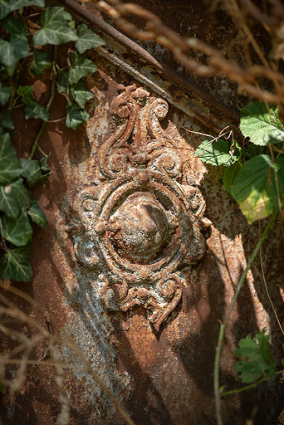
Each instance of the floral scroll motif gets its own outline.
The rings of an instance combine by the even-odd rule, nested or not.
[[[102,178],[101,184],[86,187],[79,193],[74,203],[74,209],[77,214],[77,220],[73,229],[74,248],[78,261],[92,273],[97,272],[101,283],[101,297],[108,311],[126,311],[137,305],[142,305],[147,311],[149,320],[157,331],[168,316],[176,307],[182,296],[181,268],[202,258],[206,248],[205,239],[201,231],[208,226],[208,220],[204,219],[205,202],[199,189],[194,186],[182,185],[182,159],[179,154],[178,145],[161,127],[160,122],[168,113],[168,105],[164,100],[153,97],[145,90],[134,85],[129,87],[119,86],[121,93],[112,101],[111,110],[118,120],[116,132],[103,144],[99,151],[99,168]]]

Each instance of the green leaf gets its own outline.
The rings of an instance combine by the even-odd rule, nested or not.
[[[23,212],[18,219],[14,219],[10,218],[4,215],[2,219],[2,235],[6,240],[19,247],[24,246],[28,243],[31,238],[32,234],[32,229],[27,213]]]
[[[226,168],[225,169],[223,177],[223,182],[224,186],[227,191],[227,192],[231,194],[231,188],[234,182],[236,177],[242,168],[239,162],[237,162],[231,166]]]
[[[34,102],[34,100],[32,96],[33,90],[33,86],[19,86],[17,89],[17,94],[19,94],[22,98],[23,103],[25,104],[29,104]]]
[[[44,0],[10,0],[10,4],[11,10],[12,11],[20,9],[24,7],[35,6],[44,7]]]
[[[33,199],[32,201],[32,205],[28,212],[33,222],[37,224],[42,227],[45,227],[48,223],[47,217],[41,209],[39,205],[37,200]]]
[[[239,204],[241,210],[246,217],[249,223],[251,223],[256,220],[264,218],[270,215],[277,207],[277,203],[275,197],[275,188],[271,180],[272,170],[275,166],[272,162],[270,157],[266,155],[260,155],[251,159],[245,163],[235,179],[231,191],[232,195]]]
[[[14,129],[14,125],[12,121],[11,114],[11,113],[8,109],[4,109],[0,114],[0,127],[4,128],[8,130],[12,130]]]
[[[42,178],[44,178],[50,175],[51,173],[51,172],[50,168],[49,168],[47,163],[48,159],[47,157],[42,157],[39,161],[42,173]]]
[[[74,130],[81,124],[87,121],[89,117],[88,113],[86,112],[77,105],[73,104],[72,106],[66,109],[67,116],[66,121],[66,126],[73,129]]]
[[[27,105],[25,105],[25,117],[26,119],[33,118],[37,119],[38,118],[42,119],[44,121],[48,121],[49,117],[49,114],[45,107],[44,107],[40,105],[35,101],[34,102]]]
[[[3,86],[1,80],[0,83],[0,103],[1,105],[5,105],[9,100],[10,96],[12,92],[12,87],[10,86]]]
[[[11,14],[1,21],[1,26],[5,28],[8,32],[10,32],[12,38],[14,38],[18,36],[24,36],[29,35],[27,24],[21,19],[17,19]]]
[[[11,142],[9,133],[6,133],[0,136],[0,183],[5,185],[10,183],[18,177],[23,171],[18,159],[14,148]]]
[[[20,163],[23,169],[22,176],[26,178],[28,182],[29,186],[31,186],[36,183],[41,179],[42,175],[40,164],[38,160],[37,160],[20,159]]]
[[[278,143],[284,141],[284,127],[279,118],[279,109],[274,106],[270,106],[269,113],[263,102],[254,102],[241,108],[241,116],[240,129],[245,137],[249,137],[252,143],[263,146],[269,143]]]
[[[276,373],[275,370],[275,361],[269,349],[269,335],[265,335],[265,329],[264,329],[252,339],[250,335],[243,339],[239,342],[239,347],[234,354],[239,358],[239,361],[235,363],[235,371],[241,374],[241,379],[243,383],[252,383],[263,377],[270,378],[274,377]]]
[[[239,149],[236,145],[234,149],[238,154],[232,152],[228,141],[221,139],[218,140],[213,142],[206,140],[201,143],[196,150],[195,154],[204,162],[216,166],[222,165],[227,166],[234,163],[234,162],[239,159]]]
[[[71,56],[71,67],[69,70],[69,83],[71,84],[75,84],[84,76],[92,73],[96,71],[97,71],[97,67],[94,65],[92,61],[88,60],[85,56],[74,53]]]
[[[19,60],[26,57],[30,55],[29,49],[29,45],[26,37],[22,36],[18,36],[18,37],[11,39],[11,41],[0,40],[0,59],[7,69],[8,75],[12,75],[17,64]]]
[[[95,48],[104,45],[105,43],[101,38],[101,37],[96,34],[91,30],[88,28],[86,24],[82,24],[78,26],[77,31],[78,39],[75,44],[75,46],[79,52],[79,53],[83,53],[88,49]]]
[[[75,100],[79,106],[83,109],[85,108],[85,105],[86,101],[87,101],[94,97],[94,95],[88,88],[83,80],[80,80],[71,90],[71,92]]]
[[[21,211],[22,207],[26,207],[28,203],[27,199],[27,195],[28,191],[26,189],[23,184],[23,180],[21,178],[8,185],[0,185],[0,211],[2,211],[9,217],[16,219],[19,215]]]
[[[41,75],[44,71],[44,70],[49,68],[52,66],[51,62],[47,60],[48,56],[48,54],[38,49],[37,48],[34,52],[32,62],[30,66],[30,70],[36,75]]]
[[[69,27],[67,20],[72,19],[69,13],[65,12],[63,7],[56,6],[52,7],[46,8],[44,12],[41,16],[42,29],[34,34],[33,39],[35,45],[42,45],[51,44],[56,45],[64,43],[71,41],[76,41],[78,38],[75,32]]]
[[[69,72],[62,72],[59,76],[59,78],[57,84],[57,89],[59,93],[61,93],[65,91],[67,91],[69,80]]]
[[[10,12],[10,4],[6,1],[4,0],[0,0],[0,20],[6,17]]]
[[[31,280],[32,276],[32,270],[30,262],[30,248],[27,246],[24,247],[7,250],[9,251],[5,253],[0,262],[0,274],[3,279],[11,279],[17,281],[24,281],[26,282]]]

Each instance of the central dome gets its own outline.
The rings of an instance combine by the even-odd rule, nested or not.
[[[150,192],[139,192],[129,196],[126,201],[122,204],[110,218],[108,228],[110,238],[113,244],[121,255],[128,257],[130,259],[144,264],[154,259],[165,243],[167,239],[168,231],[168,221],[163,207]]]

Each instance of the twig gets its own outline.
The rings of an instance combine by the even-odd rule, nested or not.
[[[236,290],[226,314],[224,322],[220,327],[217,347],[216,348],[216,352],[214,366],[214,390],[216,410],[217,424],[219,425],[223,425],[221,413],[221,406],[220,387],[219,383],[220,379],[220,361],[225,331],[229,321],[232,312],[241,289],[246,279],[247,274],[251,267],[251,266],[259,251],[261,246],[265,239],[277,216],[278,212],[275,212],[270,219],[268,224],[265,229],[254,250],[241,277],[237,286]]]

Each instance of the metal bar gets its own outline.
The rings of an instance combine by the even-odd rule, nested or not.
[[[60,2],[68,7],[82,19],[96,26],[103,32],[124,45],[141,58],[143,59],[160,71],[162,71],[165,75],[176,83],[188,93],[193,94],[198,97],[212,107],[222,113],[226,115],[235,121],[239,122],[239,110],[233,107],[226,105],[222,102],[216,99],[208,93],[203,90],[197,85],[190,81],[187,76],[178,72],[171,67],[158,61],[148,52],[136,43],[98,17],[89,11],[85,10],[74,0],[60,0]]]

